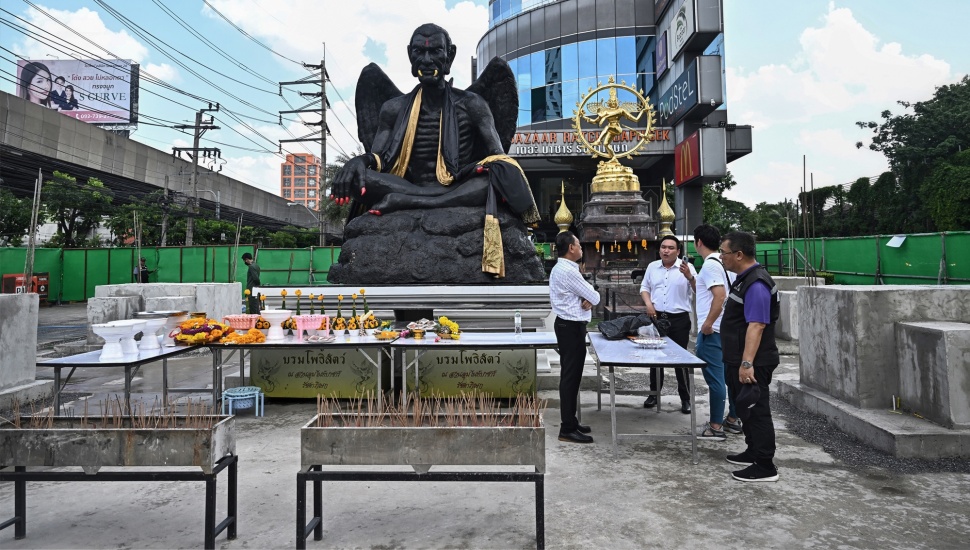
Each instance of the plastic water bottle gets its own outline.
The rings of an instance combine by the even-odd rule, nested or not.
[[[522,333],[522,317],[520,311],[516,309],[514,316],[514,332],[516,337],[520,337]]]

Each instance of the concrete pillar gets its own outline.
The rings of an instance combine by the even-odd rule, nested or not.
[[[784,340],[797,341],[799,333],[798,330],[798,307],[797,292],[793,291],[779,291],[780,307],[780,311],[778,323],[776,329],[776,336]]]
[[[0,391],[35,380],[36,368],[35,361],[36,357],[39,298],[38,294],[2,294],[0,298],[0,367]]]
[[[947,428],[970,428],[970,324],[950,322],[901,322],[895,324],[896,354],[899,372],[900,397],[904,408],[913,411]]]
[[[11,409],[15,403],[24,404],[50,395],[53,387],[52,381],[36,381],[36,355],[39,308],[39,296],[35,294],[1,294],[0,299],[0,409]]]
[[[833,285],[820,287],[800,287],[798,291],[800,374],[800,382],[857,407],[866,408],[888,408],[893,395],[900,395],[899,376],[897,365],[894,322],[947,321],[970,322],[970,286],[925,286],[905,285],[851,286]]]

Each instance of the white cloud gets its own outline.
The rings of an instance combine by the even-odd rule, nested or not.
[[[854,147],[857,141],[868,142],[870,132],[855,128],[854,121],[875,119],[881,110],[895,108],[897,100],[915,101],[930,99],[936,87],[955,80],[948,62],[930,56],[909,53],[897,42],[882,43],[855,18],[851,10],[830,4],[820,26],[807,28],[799,35],[800,51],[794,58],[783,62],[765,65],[749,71],[733,67],[727,69],[729,107],[733,121],[754,126],[754,153],[729,165],[739,184],[728,196],[749,204],[765,201],[772,202],[795,197],[802,185],[801,155],[807,155],[808,170],[815,174],[815,187],[846,183],[862,177],[877,175],[888,167],[885,158],[876,152]]]
[[[178,71],[170,65],[165,63],[158,64],[149,63],[141,67],[142,71],[146,72],[151,75],[160,80],[167,83],[172,83],[180,81]]]
[[[363,52],[368,38],[379,46],[385,46],[388,63],[382,67],[401,90],[410,90],[417,82],[411,75],[406,53],[406,46],[414,29],[424,23],[433,22],[447,29],[458,51],[452,70],[456,85],[464,87],[470,84],[470,57],[475,54],[478,41],[487,29],[487,8],[470,2],[461,2],[450,9],[446,8],[444,0],[425,0],[418,2],[362,0],[344,3],[335,11],[333,3],[310,0],[298,0],[273,4],[272,13],[263,10],[247,0],[212,0],[212,4],[223,14],[249,33],[288,57],[309,63],[318,63],[323,54],[323,43],[326,43],[328,71],[334,84],[346,90],[354,86],[360,70],[371,61]],[[313,21],[312,31],[294,32],[292,27],[281,25],[279,21]],[[213,18],[219,18],[206,7],[202,12]],[[263,8],[271,4],[263,2]]]
[[[744,121],[755,125],[762,130],[776,124],[810,121],[813,116],[847,111],[857,106],[878,103],[892,103],[898,100],[914,101],[928,98],[936,87],[954,80],[948,63],[928,55],[905,55],[899,43],[887,43],[880,47],[878,38],[867,31],[854,17],[850,9],[830,7],[822,27],[805,29],[800,36],[801,51],[796,59],[787,64],[766,65],[747,73],[735,68],[727,69],[730,106]]]
[[[53,36],[57,38],[44,41],[56,45],[56,47],[27,37],[13,45],[13,49],[20,55],[29,59],[43,59],[49,56],[59,59],[72,59],[109,58],[130,59],[141,64],[149,58],[149,51],[140,41],[130,35],[126,30],[112,31],[105,25],[99,13],[83,7],[75,11],[70,11],[41,7],[50,17],[33,9],[25,11],[25,17],[33,26],[29,29],[43,36]],[[160,69],[164,67],[168,78],[175,78],[174,68],[166,65],[154,65]],[[81,38],[71,30],[76,31],[85,37]],[[38,32],[36,27],[50,34]]]

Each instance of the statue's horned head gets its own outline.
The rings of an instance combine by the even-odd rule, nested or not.
[[[424,84],[436,84],[442,82],[449,73],[457,51],[447,31],[439,26],[428,23],[420,26],[414,31],[407,49],[412,68],[412,75],[418,78]]]

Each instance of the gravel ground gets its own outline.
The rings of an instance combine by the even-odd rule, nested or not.
[[[838,430],[823,417],[797,409],[788,401],[772,392],[771,406],[773,415],[783,417],[788,430],[793,434],[811,443],[821,446],[823,450],[842,462],[850,468],[881,468],[893,473],[907,474],[928,473],[970,473],[970,460],[955,458],[934,459],[898,458],[873,448]]]

